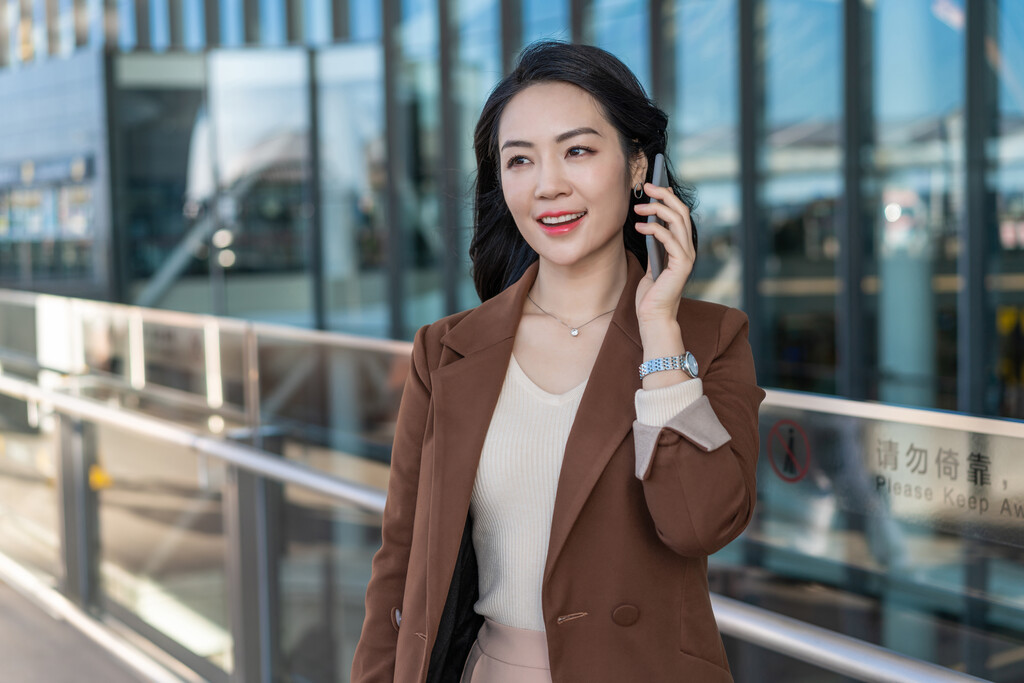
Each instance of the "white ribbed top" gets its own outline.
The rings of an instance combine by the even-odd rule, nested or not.
[[[474,606],[477,613],[505,625],[517,628],[544,631],[541,591],[558,480],[568,437],[586,386],[585,382],[563,394],[551,394],[538,387],[524,372],[512,355],[482,450],[471,499],[474,547],[478,558],[480,598]],[[673,386],[649,391],[639,390],[635,398],[638,419],[645,424],[664,424],[702,394],[701,381],[691,380]]]
[[[529,379],[512,356],[483,447],[471,500],[473,520],[473,539],[479,565],[480,597],[475,606],[476,612],[509,627],[545,631],[541,602],[541,588],[557,485],[567,439],[587,382],[563,394],[548,393]]]

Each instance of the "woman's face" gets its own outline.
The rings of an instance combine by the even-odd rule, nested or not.
[[[618,132],[606,118],[594,98],[579,87],[563,82],[550,82],[530,86],[513,97],[506,106],[500,120],[498,137],[503,195],[517,226],[527,243],[544,259],[561,266],[585,265],[617,256],[624,248],[620,234],[628,212],[631,187],[645,176],[645,163],[635,164],[636,168],[628,170]]]

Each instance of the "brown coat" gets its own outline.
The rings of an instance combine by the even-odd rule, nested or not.
[[[708,595],[707,557],[734,539],[749,522],[755,502],[755,474],[758,449],[757,412],[764,393],[757,387],[744,314],[720,305],[683,299],[678,313],[685,345],[698,359],[706,400],[694,406],[691,421],[686,410],[661,429],[635,424],[634,393],[640,386],[637,367],[643,359],[634,302],[636,284],[644,273],[637,260],[629,255],[628,279],[598,355],[568,439],[557,490],[541,597],[554,682],[726,682],[732,679]],[[366,598],[366,616],[353,667],[353,683],[456,681],[481,620],[472,613],[477,576],[467,514],[480,453],[508,365],[526,294],[537,275],[535,263],[516,284],[474,309],[450,316],[420,330],[415,337],[412,365],[399,413],[380,551],[376,554]],[[636,448],[651,449],[651,463],[637,467]]]

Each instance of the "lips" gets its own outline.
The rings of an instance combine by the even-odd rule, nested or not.
[[[548,234],[563,234],[575,229],[586,215],[586,211],[562,211],[560,212],[549,212],[542,214],[538,217],[537,221],[542,230]]]

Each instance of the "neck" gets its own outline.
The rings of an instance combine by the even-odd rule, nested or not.
[[[627,257],[623,249],[594,262],[562,266],[540,258],[537,277],[530,294],[534,301],[546,310],[571,323],[578,323],[614,309],[617,304],[627,279]]]

